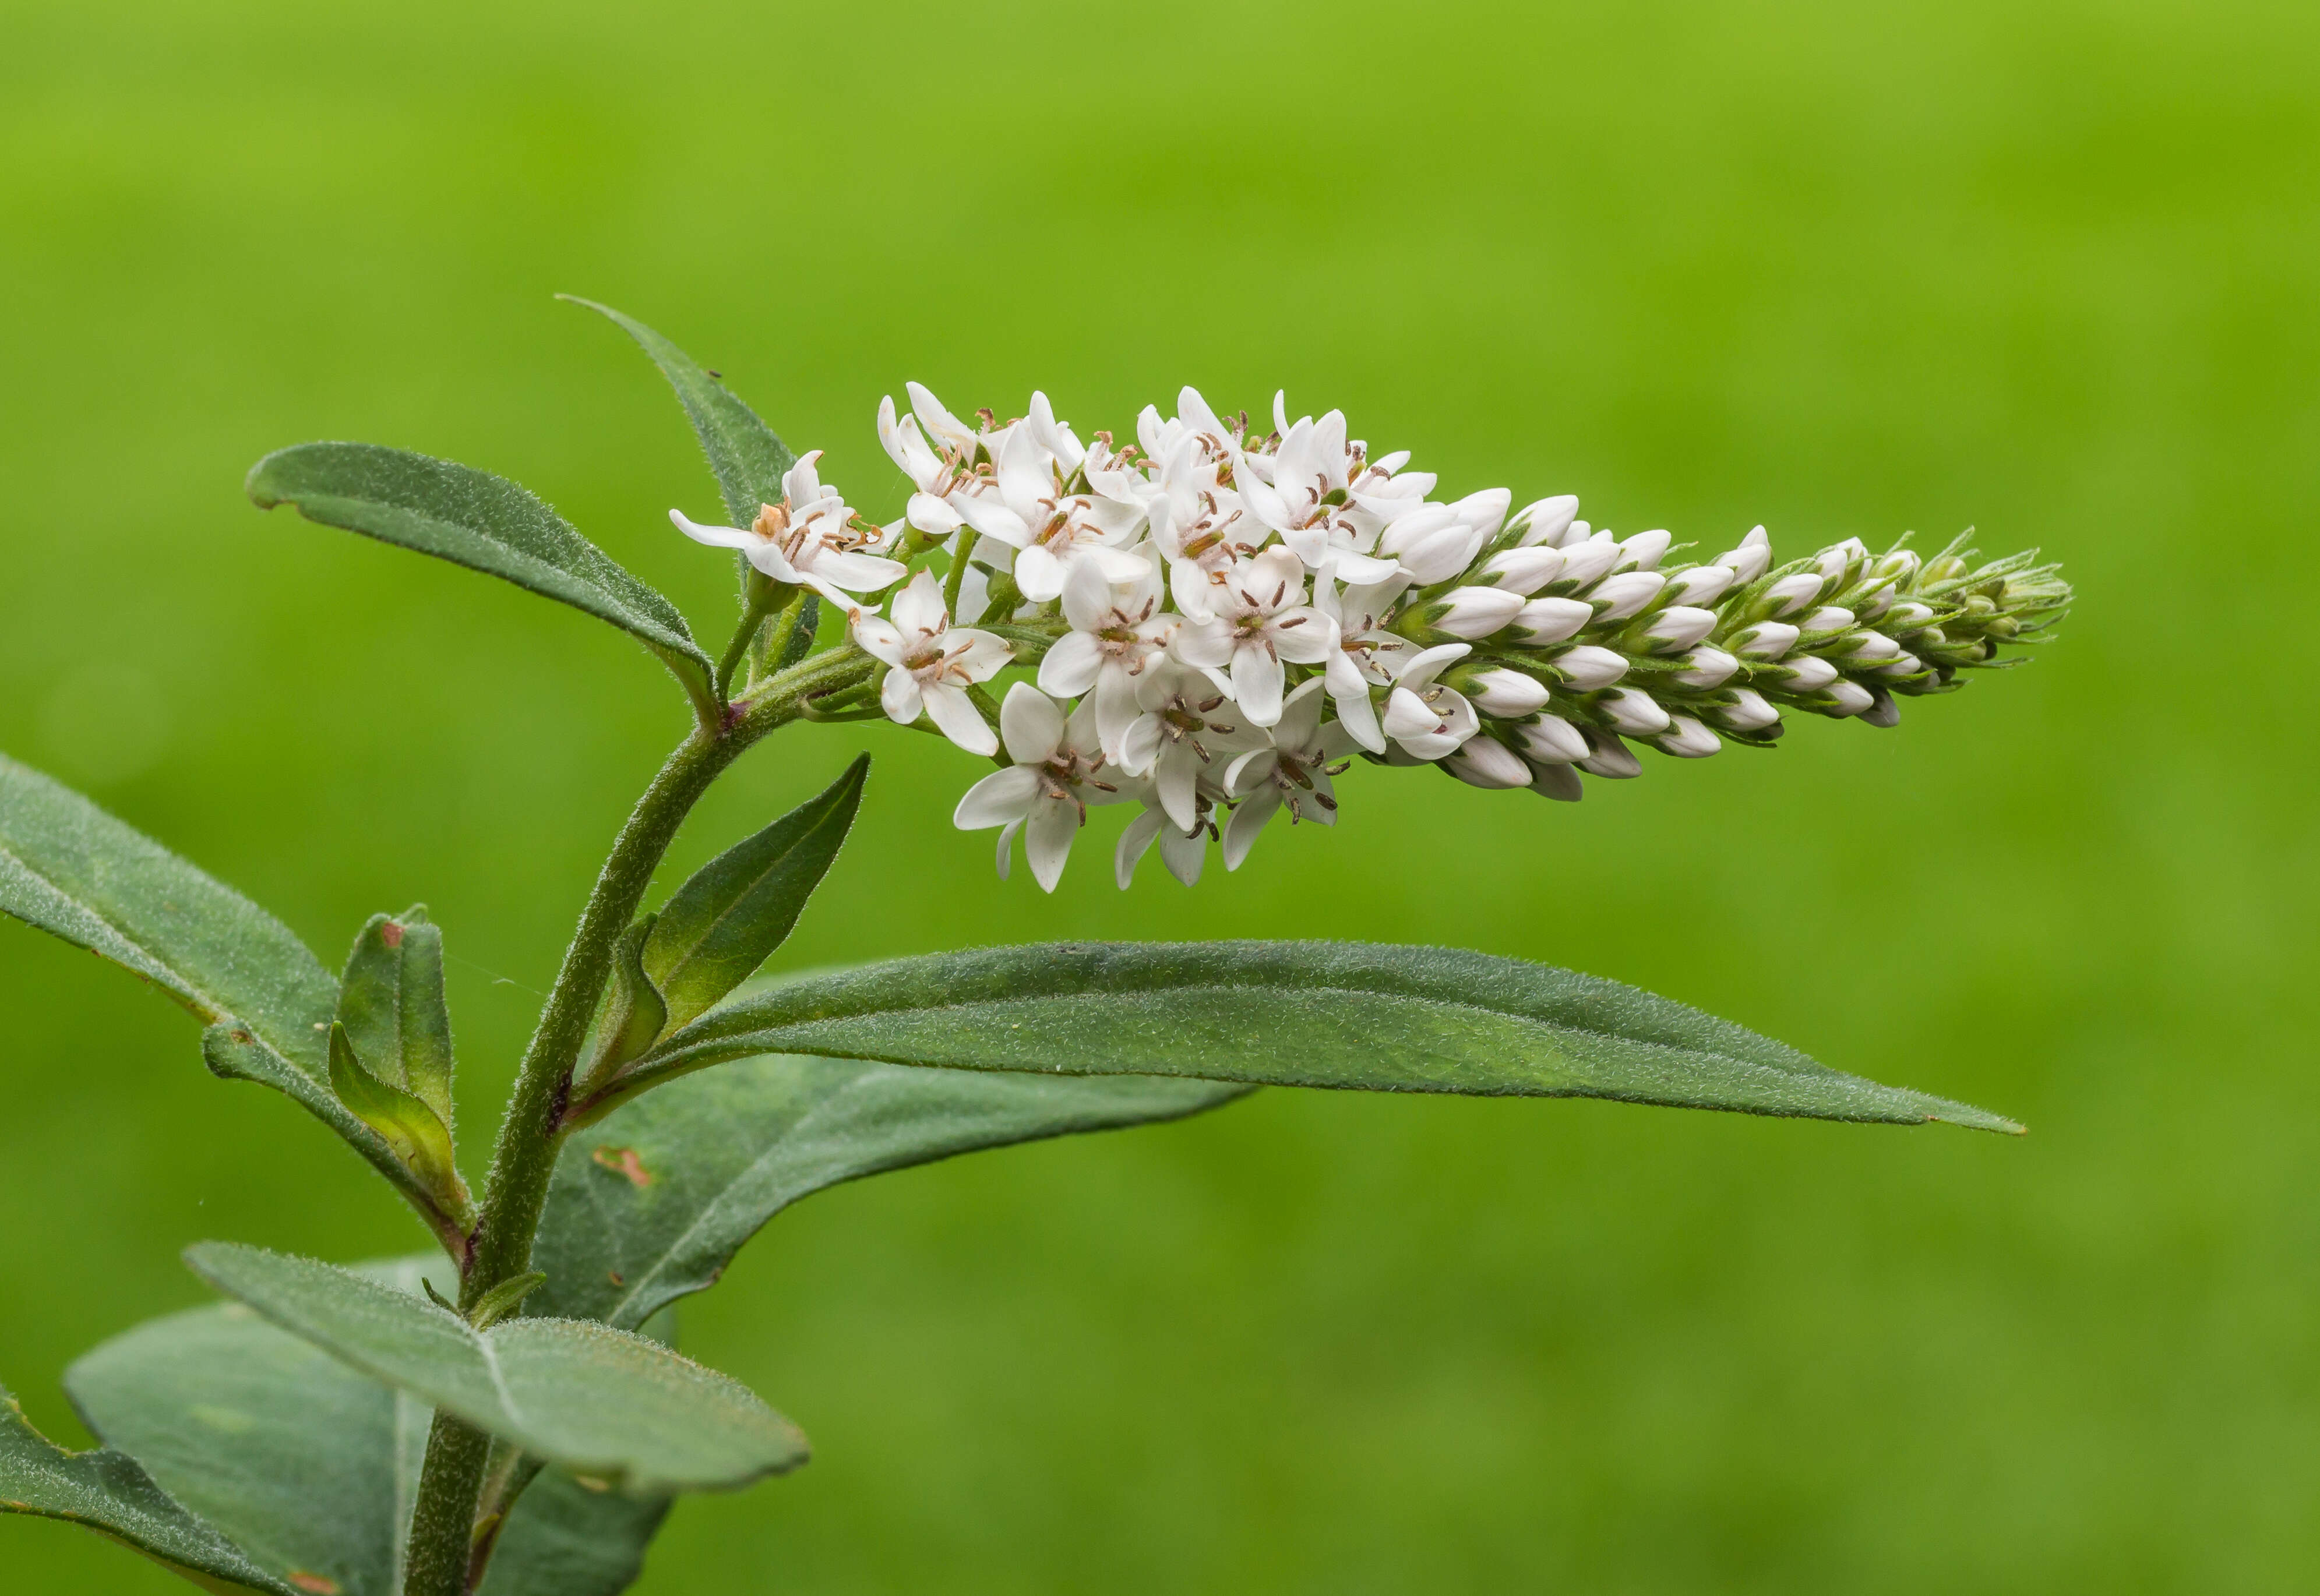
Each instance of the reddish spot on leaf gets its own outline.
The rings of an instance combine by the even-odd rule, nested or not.
[[[404,935],[404,928],[398,923],[389,920],[382,925],[380,933],[383,943],[389,949],[398,948]]]
[[[625,1285],[625,1278],[618,1270],[607,1270],[607,1276],[610,1283],[616,1286],[621,1286]]]
[[[601,1167],[623,1176],[639,1189],[650,1186],[655,1177],[644,1167],[635,1149],[604,1146],[594,1149],[592,1160]]]
[[[323,1575],[300,1570],[292,1570],[285,1575],[288,1582],[304,1591],[311,1592],[314,1596],[338,1596],[341,1587],[335,1582]]]

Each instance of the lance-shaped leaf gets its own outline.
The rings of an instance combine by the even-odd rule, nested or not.
[[[576,1122],[667,1075],[757,1053],[784,1051],[957,1068],[1097,1075],[1137,1073],[1278,1085],[1495,1096],[1578,1096],[1833,1120],[1910,1123],[1936,1120],[2017,1133],[2020,1126],[1976,1108],[1834,1071],[1784,1045],[1669,1000],[1606,979],[1480,953],[1432,948],[1316,942],[1223,942],[1211,943],[1070,943],[981,950],[906,959],[787,984],[719,1009],[675,1032],[573,1114]]]
[[[603,304],[568,294],[557,297],[605,316],[627,332],[650,356],[673,387],[698,436],[734,525],[748,527],[763,504],[782,501],[782,477],[795,464],[795,456],[770,428],[745,403],[669,340],[647,325]]]
[[[522,1317],[479,1332],[456,1314],[333,1266],[214,1241],[189,1249],[186,1260],[204,1279],[351,1366],[445,1410],[552,1465],[641,1496],[685,1491],[733,1489],[805,1462],[807,1446],[795,1429],[739,1383],[688,1361],[656,1341],[598,1323]]]
[[[211,1526],[169,1496],[131,1456],[110,1448],[74,1454],[47,1439],[29,1424],[13,1395],[0,1386],[0,1512],[45,1517],[77,1523],[124,1545],[213,1592],[258,1591],[276,1596],[298,1596],[295,1590],[258,1565]]]
[[[288,447],[264,457],[250,471],[245,491],[261,509],[290,502],[309,520],[358,533],[496,576],[604,619],[633,635],[675,674],[703,715],[716,714],[711,668],[674,604],[621,566],[526,489],[491,473],[406,451],[358,443],[319,442]]]
[[[461,1234],[472,1230],[474,1216],[469,1195],[458,1171],[451,1132],[427,1101],[372,1074],[354,1053],[343,1024],[333,1023],[331,1034],[331,1073],[332,1087],[342,1103],[384,1140],[396,1159],[429,1196],[431,1218],[439,1216]]]
[[[454,1125],[454,1053],[444,985],[442,936],[421,906],[414,906],[399,916],[374,916],[358,938],[341,978],[337,1016],[363,1066],[379,1079],[421,1098],[448,1130]]]
[[[870,759],[863,754],[826,790],[709,862],[683,885],[662,909],[643,950],[643,970],[666,1003],[666,1025],[681,1026],[703,1013],[750,977],[789,934],[811,892],[835,861],[858,808]]]
[[[623,1064],[647,1051],[666,1026],[668,1006],[643,966],[644,951],[657,918],[649,914],[630,925],[615,943],[612,978],[596,1031],[590,1059],[575,1077],[582,1089],[608,1078]]]
[[[328,1030],[338,1001],[338,984],[293,933],[258,906],[81,796],[0,754],[0,910],[120,965],[145,979],[204,1023],[204,1057],[222,1078],[254,1080],[283,1092],[323,1121],[424,1211],[427,1195],[380,1137],[344,1106],[328,1085]]]
[[[423,1402],[379,1384],[236,1303],[198,1308],[145,1323],[87,1354],[67,1373],[67,1386],[86,1423],[111,1447],[133,1457],[166,1489],[227,1536],[259,1568],[310,1596],[401,1596],[400,1564],[433,1411]],[[514,1506],[481,1591],[485,1596],[612,1596],[636,1579],[646,1547],[666,1511],[666,1499],[642,1501],[587,1489],[553,1471],[540,1477]],[[458,1277],[440,1258],[358,1267],[380,1281],[413,1281],[430,1268],[453,1291]]]
[[[553,1179],[533,1259],[548,1276],[532,1311],[633,1328],[677,1297],[712,1285],[744,1242],[785,1206],[837,1183],[977,1150],[1185,1117],[1241,1096],[1249,1087],[1201,1081],[1081,1078],[919,1069],[849,1060],[772,1056],[739,1061],[641,1098],[566,1145]]]

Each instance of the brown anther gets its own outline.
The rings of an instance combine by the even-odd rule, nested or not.
[[[1220,707],[1225,700],[1225,696],[1220,694],[1195,706],[1199,713],[1204,715]]]
[[[760,511],[753,522],[751,529],[756,535],[769,541],[779,538],[788,530],[790,513],[786,500],[781,505],[761,504]]]
[[[1303,624],[1308,618],[1300,616],[1282,620],[1278,623],[1278,627],[1284,630]]]

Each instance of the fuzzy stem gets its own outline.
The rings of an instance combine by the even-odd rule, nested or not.
[[[467,1312],[503,1282],[525,1273],[559,1147],[571,1078],[612,970],[614,944],[636,915],[664,853],[694,803],[722,771],[757,739],[798,717],[805,697],[843,690],[867,679],[877,663],[851,645],[829,650],[774,677],[748,699],[730,706],[720,725],[699,728],[675,751],[639,801],[616,841],[588,900],[522,1063],[498,1137],[480,1220],[462,1281],[460,1309]],[[462,1596],[467,1579],[471,1539],[488,1451],[488,1437],[439,1412],[425,1457],[406,1565],[405,1596]]]

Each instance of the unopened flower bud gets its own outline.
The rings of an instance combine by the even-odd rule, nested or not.
[[[1832,701],[1835,712],[1844,716],[1860,715],[1872,708],[1875,700],[1870,690],[1849,680],[1838,680],[1829,684],[1825,693]]]
[[[1530,767],[1520,758],[1491,737],[1477,735],[1440,762],[1445,770],[1462,780],[1482,789],[1500,789],[1528,786],[1532,779]]]
[[[1587,595],[1591,602],[1600,607],[1597,618],[1601,620],[1625,619],[1636,614],[1659,594],[1666,580],[1654,572],[1633,571],[1615,573],[1596,583]]]
[[[1672,534],[1665,529],[1655,529],[1635,535],[1622,541],[1620,565],[1645,571],[1654,568],[1672,543]]]
[[[1779,660],[1795,646],[1799,636],[1799,627],[1781,622],[1766,622],[1746,628],[1731,639],[1728,645],[1734,653],[1749,659]]]
[[[1716,627],[1720,618],[1714,610],[1678,605],[1666,609],[1653,618],[1643,636],[1657,653],[1675,653],[1690,647],[1699,642]]]
[[[1732,567],[1721,564],[1696,566],[1676,573],[1668,579],[1672,603],[1703,607],[1714,605],[1736,581],[1736,573]]]
[[[1816,565],[1823,578],[1834,581],[1841,580],[1857,560],[1866,559],[1867,548],[1856,537],[1845,540],[1820,553],[1816,558]]]
[[[1536,764],[1533,768],[1533,780],[1530,790],[1558,801],[1577,802],[1583,798],[1583,786],[1575,771],[1568,764]]]
[[[1580,645],[1570,649],[1555,658],[1554,663],[1570,685],[1581,690],[1592,690],[1607,687],[1621,679],[1629,668],[1627,659],[1613,651],[1594,645]]]
[[[1755,730],[1777,723],[1780,718],[1779,711],[1753,689],[1741,688],[1733,691],[1731,703],[1716,707],[1708,712],[1717,722],[1734,730]]]
[[[1735,585],[1745,585],[1759,580],[1769,567],[1772,551],[1765,528],[1760,526],[1752,529],[1740,545],[1717,558],[1716,564],[1734,569]]]
[[[1903,677],[1916,674],[1925,669],[1923,663],[1917,655],[1904,651],[1896,659],[1880,667],[1880,674],[1891,677]]]
[[[1670,716],[1648,693],[1634,689],[1617,689],[1608,692],[1595,702],[1618,732],[1627,735],[1648,736],[1664,732],[1670,725]]]
[[[1835,632],[1845,630],[1853,626],[1856,618],[1851,609],[1834,606],[1824,606],[1817,609],[1796,623],[1802,632]]]
[[[1598,536],[1579,543],[1563,545],[1564,565],[1559,582],[1582,591],[1609,573],[1620,556],[1620,545]]]
[[[1897,583],[1906,583],[1917,571],[1921,563],[1917,555],[1909,550],[1897,550],[1881,557],[1870,566],[1866,575]]]
[[[1800,572],[1780,579],[1772,584],[1759,601],[1758,612],[1773,616],[1787,616],[1801,610],[1817,599],[1825,584],[1822,577],[1814,572]]]
[[[1780,683],[1785,690],[1800,693],[1817,691],[1836,680],[1839,673],[1834,664],[1817,656],[1802,656],[1785,663],[1786,678]]]
[[[1718,687],[1739,670],[1739,661],[1732,654],[1717,647],[1701,647],[1693,650],[1684,660],[1684,669],[1674,673],[1672,680],[1678,684],[1689,688],[1708,690]]]
[[[1850,661],[1864,664],[1876,663],[1896,657],[1902,652],[1899,645],[1890,638],[1878,632],[1870,631],[1860,634],[1854,646],[1844,656]]]
[[[1935,611],[1927,606],[1913,601],[1903,601],[1895,605],[1885,618],[1886,629],[1896,634],[1905,634],[1928,625],[1935,618]]]
[[[1520,546],[1526,547],[1557,547],[1572,525],[1579,502],[1576,495],[1556,495],[1535,501],[1513,518],[1521,527]]]
[[[1631,750],[1614,735],[1590,728],[1588,738],[1592,752],[1589,758],[1576,762],[1578,768],[1598,776],[1614,779],[1629,779],[1642,775],[1642,765]]]
[[[1589,757],[1590,745],[1578,726],[1556,715],[1538,715],[1517,726],[1517,736],[1524,753],[1536,762],[1546,764],[1567,763]]]
[[[1484,714],[1504,718],[1516,718],[1543,708],[1550,695],[1546,687],[1532,677],[1505,667],[1492,667],[1473,673],[1459,684],[1471,701]]]
[[[1545,645],[1564,641],[1586,627],[1593,618],[1592,606],[1581,600],[1552,597],[1531,600],[1521,608],[1511,626],[1512,634],[1518,641],[1533,645]]]
[[[1380,537],[1379,556],[1396,559],[1421,585],[1445,581],[1466,568],[1488,535],[1460,520],[1453,507],[1427,506],[1400,516]]]
[[[1466,586],[1451,591],[1439,603],[1438,612],[1429,606],[1430,618],[1426,624],[1451,636],[1470,640],[1490,636],[1506,627],[1525,606],[1521,594],[1496,588]]]
[[[1874,701],[1870,708],[1862,712],[1859,717],[1864,724],[1883,728],[1890,728],[1898,726],[1899,715],[1898,704],[1890,693],[1880,691],[1874,694]]]
[[[1721,750],[1721,741],[1715,733],[1699,720],[1687,716],[1678,716],[1672,718],[1670,732],[1654,740],[1656,747],[1672,755],[1686,758],[1699,758],[1713,755]]]
[[[1483,564],[1479,573],[1484,583],[1526,596],[1536,592],[1562,575],[1564,563],[1561,551],[1550,546],[1520,546],[1494,555]]]

